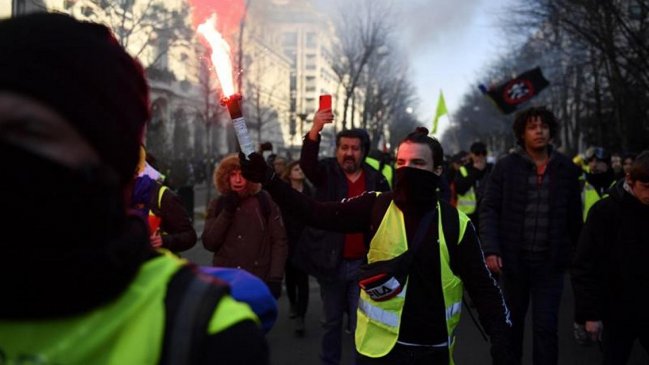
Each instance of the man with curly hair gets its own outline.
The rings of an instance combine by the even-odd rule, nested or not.
[[[534,364],[556,364],[558,360],[558,315],[565,271],[571,260],[571,252],[577,240],[582,222],[579,179],[580,172],[570,159],[554,149],[550,143],[558,128],[557,120],[551,111],[543,107],[532,107],[516,115],[513,130],[519,146],[517,150],[498,161],[491,174],[480,210],[480,236],[488,267],[493,272],[502,275],[505,296],[511,309],[513,325],[515,351],[521,359],[524,324],[530,298],[533,303],[533,354]]]

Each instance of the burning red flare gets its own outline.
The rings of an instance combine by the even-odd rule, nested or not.
[[[225,96],[229,96],[235,94],[233,78],[230,47],[221,34],[217,30],[217,14],[213,13],[206,21],[197,27],[197,32],[202,35],[202,39],[206,42],[211,49],[211,61],[213,65]]]

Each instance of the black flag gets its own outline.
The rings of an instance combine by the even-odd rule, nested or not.
[[[488,95],[496,104],[501,111],[505,114],[509,114],[515,111],[519,105],[529,100],[535,96],[549,84],[543,75],[540,66],[521,74],[509,81],[487,90],[481,85],[480,89]]]

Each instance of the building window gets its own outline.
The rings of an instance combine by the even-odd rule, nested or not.
[[[306,56],[305,69],[308,70],[316,70],[316,55],[314,54],[307,54]]]
[[[293,46],[293,47],[297,46],[297,33],[293,32],[289,33],[284,33],[282,37],[282,45],[285,46]]]
[[[291,72],[290,79],[290,88],[291,90],[295,90],[297,87],[297,78],[295,72]]]
[[[316,48],[317,46],[317,36],[315,32],[308,32],[306,35],[306,47],[309,48]]]
[[[315,92],[316,90],[316,80],[315,76],[308,76],[306,77],[305,78],[305,92]]]

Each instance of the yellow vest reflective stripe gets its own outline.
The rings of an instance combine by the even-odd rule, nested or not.
[[[464,194],[457,194],[457,209],[462,212],[466,214],[471,214],[475,212],[477,203],[476,200],[475,190],[473,186]],[[465,166],[461,166],[459,170],[460,174],[464,177],[469,176]]]
[[[361,291],[357,315],[357,327],[355,335],[356,350],[366,356],[375,358],[384,356],[389,353],[396,343],[398,338],[401,318],[408,284],[398,296],[383,302],[373,301],[365,292]],[[368,263],[391,259],[404,253],[408,247],[403,214],[393,202],[391,202],[371,242],[368,257]],[[463,290],[462,280],[455,276],[450,267],[450,260],[446,242],[443,231],[440,206],[438,202],[438,231],[440,251],[441,275],[444,300],[449,349],[452,363],[452,350],[454,346],[454,332],[460,318]],[[465,214],[458,212],[460,220],[458,242],[463,238],[468,222],[468,218]]]
[[[100,365],[145,364],[159,364],[164,335],[165,317],[165,300],[168,282],[186,262],[165,250],[164,254],[148,261],[141,267],[133,281],[123,294],[111,302],[90,312],[77,316],[47,320],[27,321],[14,321],[0,320],[0,347],[8,364],[15,363],[17,359],[32,359],[34,364],[95,364]],[[224,329],[241,320],[256,317],[247,305],[236,302],[226,295],[219,303],[208,326],[208,333],[212,334]]]
[[[389,164],[384,164],[382,171],[379,171],[385,178],[386,179],[388,183],[390,188],[392,188],[392,186],[393,170]],[[368,156],[367,158],[366,156],[365,162],[373,168],[378,171],[378,170],[380,166],[380,162],[378,160]]]
[[[155,233],[159,228],[161,224],[161,217],[155,214],[152,209],[149,209],[148,218],[148,223],[151,234]],[[161,185],[158,190],[157,205],[157,209],[160,210],[161,208],[161,203],[164,193],[168,188],[167,186]],[[166,234],[166,232],[159,232],[162,234]]]
[[[592,206],[598,201],[609,195],[605,193],[601,197],[595,188],[587,181],[585,181],[584,186],[582,191],[583,213],[583,219],[585,223],[589,211]],[[616,183],[614,181],[609,188],[611,187]]]

